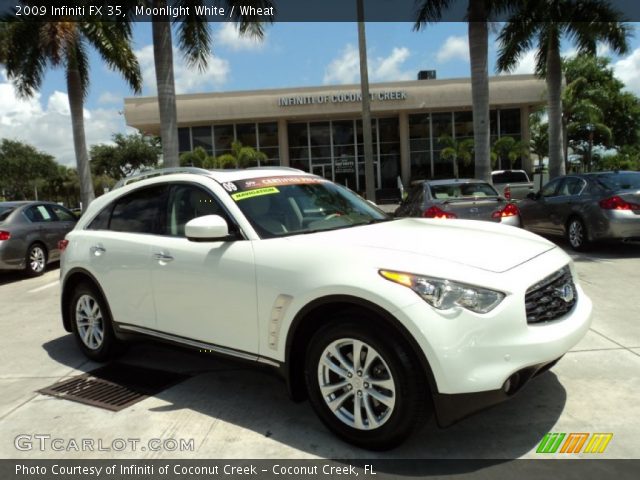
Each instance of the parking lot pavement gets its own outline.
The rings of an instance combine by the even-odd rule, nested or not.
[[[190,379],[117,413],[38,394],[36,390],[73,375],[96,368],[97,364],[85,360],[61,325],[59,310],[59,286],[57,269],[33,280],[14,274],[0,274],[0,392],[0,458],[296,458],[536,458],[536,447],[546,432],[612,432],[614,436],[602,458],[640,458],[640,332],[638,290],[640,283],[640,245],[603,246],[587,254],[572,254],[582,285],[594,302],[594,318],[591,330],[551,371],[533,380],[525,389],[508,402],[478,414],[446,430],[437,429],[432,421],[395,451],[376,454],[351,447],[332,436],[316,418],[307,402],[296,404],[287,399],[284,383],[271,373],[197,353],[150,344],[136,344],[129,349],[122,362],[190,374]],[[66,451],[71,440],[91,439],[111,449],[113,439],[140,439],[135,451]],[[40,434],[62,439],[64,451],[41,449],[35,440],[31,450],[17,450],[14,443],[17,436]],[[145,447],[150,439],[194,440],[192,451],[154,451]]]

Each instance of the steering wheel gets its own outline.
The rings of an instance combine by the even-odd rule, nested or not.
[[[343,215],[341,212],[338,212],[330,214],[325,217],[324,218],[325,222],[327,220],[331,220],[331,219],[339,217]]]

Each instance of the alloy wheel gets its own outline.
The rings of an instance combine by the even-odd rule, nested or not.
[[[29,255],[29,266],[32,272],[39,273],[43,271],[45,267],[46,261],[46,257],[44,251],[40,246],[36,245],[31,248]]]
[[[584,242],[584,230],[583,226],[581,222],[577,220],[573,220],[569,226],[569,240],[572,247],[577,248],[581,247]]]
[[[360,430],[372,430],[380,427],[392,416],[396,401],[396,384],[386,361],[375,349],[363,341],[351,338],[337,339],[324,349],[317,366],[318,383],[322,397],[326,405],[340,421],[353,428]]]
[[[96,299],[89,295],[85,294],[78,298],[75,311],[75,320],[79,337],[85,346],[91,350],[97,350],[102,346],[104,339],[104,321],[101,309]]]

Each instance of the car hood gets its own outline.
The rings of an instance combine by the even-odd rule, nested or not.
[[[363,248],[410,253],[452,262],[497,273],[504,272],[556,247],[553,243],[519,228],[486,222],[466,220],[433,220],[408,218],[376,224],[287,237],[290,241],[298,243],[319,243],[325,248],[343,249],[351,246],[356,251],[362,251]]]

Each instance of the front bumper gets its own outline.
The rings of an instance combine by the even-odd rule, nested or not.
[[[445,394],[437,393],[432,396],[435,408],[437,424],[441,427],[448,427],[473,414],[496,405],[505,401],[518,392],[534,377],[552,368],[561,358],[524,368],[512,375],[505,383],[501,389],[495,390],[462,394]]]

